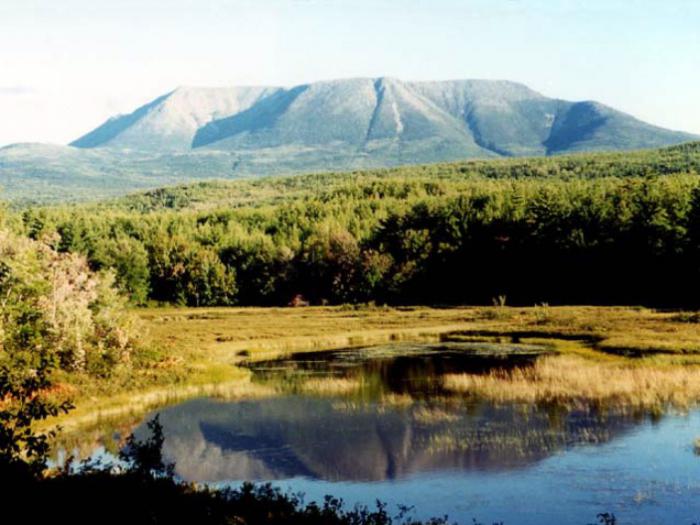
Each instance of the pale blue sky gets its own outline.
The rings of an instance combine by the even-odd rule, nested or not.
[[[700,133],[700,0],[58,0],[0,0],[0,145],[20,141],[69,142],[113,114],[126,112],[180,85],[293,84],[333,78],[364,76],[393,76],[409,80],[468,78],[508,79],[522,82],[546,95],[575,100],[595,99],[665,127]]]

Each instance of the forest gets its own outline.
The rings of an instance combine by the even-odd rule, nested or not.
[[[45,243],[58,252],[83,256],[92,271],[114,271],[117,286],[128,294],[132,304],[241,305],[334,304],[368,302],[383,304],[491,304],[492,300],[514,304],[640,304],[656,306],[697,306],[700,288],[700,143],[652,151],[591,154],[549,158],[467,162],[358,172],[203,183],[155,190],[114,200],[95,203],[12,209],[6,221],[15,234]]]

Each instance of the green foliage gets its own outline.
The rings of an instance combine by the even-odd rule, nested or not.
[[[150,274],[148,254],[143,244],[136,239],[126,236],[111,238],[96,244],[97,252],[92,254],[91,259],[97,268],[112,268],[117,276],[117,286],[128,294],[132,302],[138,305],[142,305],[147,301],[150,290]]]
[[[165,439],[162,426],[159,421],[159,415],[157,415],[146,424],[150,435],[145,441],[138,441],[132,433],[126,440],[126,446],[119,452],[119,458],[123,461],[127,463],[129,471],[141,477],[173,477],[174,465],[165,461],[162,450]]]
[[[32,426],[36,423],[61,412],[68,412],[72,407],[69,402],[56,403],[46,399],[44,393],[51,385],[49,377],[53,364],[51,359],[41,355],[35,369],[16,365],[12,367],[5,364],[0,366],[0,437],[0,477],[6,476],[10,472],[38,475],[46,468],[49,450],[49,442],[55,435],[54,431],[43,433],[34,431]]]
[[[137,305],[151,300],[190,305],[283,305],[300,296],[314,303],[376,302],[411,303],[490,303],[492,297],[507,296],[512,304],[552,303],[642,303],[664,305],[694,305],[700,295],[696,277],[700,264],[700,147],[683,146],[654,151],[444,164],[339,174],[321,174],[230,183],[216,182],[162,189],[102,204],[25,210],[18,230],[31,238],[44,240],[61,251],[84,255],[92,269],[114,269],[117,283]]]
[[[152,285],[155,299],[193,306],[199,306],[215,304],[222,305],[232,304],[236,295],[235,270],[224,266],[216,252],[209,248],[184,237],[158,237],[154,242],[151,252],[151,265]]]
[[[40,357],[58,360],[63,368],[78,372],[105,373],[116,365],[129,362],[133,339],[132,318],[124,311],[125,303],[114,287],[114,277],[110,272],[99,274],[91,272],[84,257],[74,253],[60,254],[49,246],[56,241],[52,238],[36,241],[20,237],[0,228],[0,363],[15,366],[20,363],[32,368]]]
[[[277,247],[270,237],[266,235],[243,235],[234,237],[219,250],[221,260],[225,267],[235,269],[238,292],[236,298],[238,303],[249,305],[273,304],[283,299],[285,295],[283,288],[289,277],[289,273],[292,267],[293,252],[286,246]]]

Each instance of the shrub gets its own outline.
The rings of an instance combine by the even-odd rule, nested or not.
[[[32,240],[18,237],[0,228],[0,363],[19,363],[36,367],[40,358],[57,359],[61,367],[67,370],[85,372],[108,369],[119,363],[129,361],[134,335],[133,319],[125,312],[125,299],[114,289],[114,276],[110,273],[95,273],[90,270],[84,257],[77,254],[60,254],[51,248],[49,240]]]

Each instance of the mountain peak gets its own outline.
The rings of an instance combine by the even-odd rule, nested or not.
[[[328,80],[284,88],[261,86],[224,87],[181,86],[126,115],[114,117],[70,145],[82,148],[130,149],[147,152],[187,152],[195,148],[226,152],[265,152],[273,157],[299,155],[303,158],[328,158],[328,168],[334,168],[333,158],[344,164],[371,157],[380,165],[449,160],[474,157],[558,154],[563,152],[609,149],[632,149],[670,145],[694,139],[692,135],[658,128],[594,101],[572,102],[548,98],[520,83],[504,80],[461,80],[408,82],[392,77]]]

